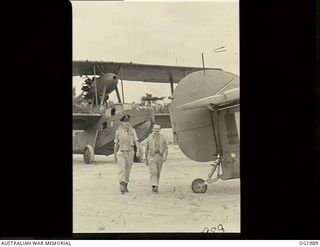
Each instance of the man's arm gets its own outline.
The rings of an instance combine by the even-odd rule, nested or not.
[[[149,151],[149,137],[146,142],[145,155],[146,163],[147,167],[149,165],[148,161]]]
[[[137,157],[140,157],[141,153],[140,144],[138,140],[138,138],[135,130],[133,127],[132,132],[133,130],[133,135],[134,143],[137,149],[136,154]]]
[[[117,154],[117,153],[119,149],[119,141],[118,136],[118,132],[117,130],[115,134],[114,147],[114,162],[116,165],[118,161]]]
[[[168,154],[168,148],[167,143],[165,138],[164,141],[165,149],[164,153],[164,157],[163,161],[165,162],[167,160]]]

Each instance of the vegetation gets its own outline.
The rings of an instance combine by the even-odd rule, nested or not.
[[[94,97],[94,93],[91,86],[92,86],[92,85],[94,81],[94,79],[87,78],[82,86],[81,90],[82,90],[84,97],[84,98],[87,102],[91,103],[92,99],[96,98]]]
[[[75,97],[75,92],[73,92],[73,113],[93,113],[99,111],[95,106],[95,102],[91,99],[94,99],[92,92],[90,90],[90,81],[85,80],[87,82],[83,85],[82,90],[82,95]],[[168,113],[169,111],[169,105],[171,104],[167,104],[163,102],[159,103],[158,101],[163,101],[165,97],[160,97],[154,96],[151,94],[146,93],[146,95],[141,97],[141,102],[136,104],[137,103],[132,103],[133,107],[136,106],[145,106],[153,108],[155,114],[156,113]],[[113,102],[109,101],[108,102],[108,106],[113,105]]]
[[[146,93],[146,96],[142,96],[141,99],[141,104],[144,105],[150,106],[155,103],[156,103],[156,101],[162,100],[166,97],[162,97],[152,96],[152,94],[150,94]]]
[[[92,106],[88,104],[78,104],[74,103],[73,106],[73,113],[91,113],[92,111]]]

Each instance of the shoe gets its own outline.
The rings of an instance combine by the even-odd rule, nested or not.
[[[124,186],[125,188],[124,192],[128,193],[129,191],[127,187],[128,186],[128,182],[127,184],[126,182]]]
[[[152,190],[154,193],[158,193],[158,186],[152,186]]]
[[[126,190],[126,186],[125,182],[121,182],[120,185],[120,191],[123,195],[124,194]]]

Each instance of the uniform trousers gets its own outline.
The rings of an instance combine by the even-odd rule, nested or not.
[[[131,150],[127,150],[123,151],[119,150],[117,154],[118,158],[119,177],[119,181],[120,183],[123,182],[127,183],[129,182],[130,174],[132,167],[134,155],[134,152],[133,147]]]
[[[159,186],[160,173],[161,173],[163,162],[163,155],[159,154],[160,153],[155,153],[153,156],[149,156],[149,160],[148,161],[149,165],[150,179],[152,186]]]

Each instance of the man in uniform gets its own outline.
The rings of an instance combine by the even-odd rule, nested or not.
[[[136,154],[138,158],[140,155],[140,147],[135,129],[131,126],[129,122],[130,118],[130,115],[125,115],[120,119],[121,123],[115,134],[114,147],[114,160],[115,164],[118,164],[119,170],[119,174],[120,192],[123,194],[128,192],[128,184],[131,170],[134,156],[134,144],[137,148]]]
[[[156,193],[158,193],[158,191],[160,175],[163,163],[167,160],[168,150],[167,143],[165,138],[161,133],[160,135],[161,126],[159,125],[154,125],[153,132],[148,138],[145,151],[146,165],[149,166],[150,175],[150,179],[152,187],[152,191]]]

